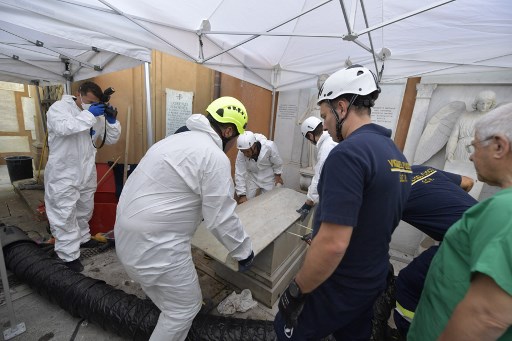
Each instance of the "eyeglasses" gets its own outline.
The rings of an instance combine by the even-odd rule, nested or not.
[[[482,143],[490,140],[494,138],[494,136],[492,136],[485,139],[478,141],[474,141],[469,144],[465,146],[466,150],[469,154],[473,154],[475,151],[475,146]]]

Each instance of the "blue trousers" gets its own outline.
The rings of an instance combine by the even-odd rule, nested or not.
[[[338,340],[349,341],[354,340],[369,340],[371,336],[373,311],[373,305],[383,288],[375,290],[349,289],[343,287],[329,279],[308,295],[302,312],[290,338],[286,336],[284,332],[285,322],[280,312],[276,315],[274,326],[278,340],[291,340],[295,341],[310,340],[318,340],[332,334]]]

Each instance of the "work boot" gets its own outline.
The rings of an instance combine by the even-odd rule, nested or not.
[[[74,260],[69,262],[64,262],[65,265],[71,270],[75,272],[81,272],[84,270],[84,266],[83,265],[78,258]]]
[[[95,248],[104,245],[104,243],[102,243],[96,240],[92,239],[90,239],[90,240],[80,245],[80,248]]]

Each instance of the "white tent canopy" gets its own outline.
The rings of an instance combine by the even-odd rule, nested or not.
[[[1,7],[0,22],[20,23],[24,27],[58,36],[65,36],[83,44],[106,49],[113,42],[131,43],[134,50],[139,46],[153,48],[209,67],[271,90],[284,90],[311,87],[315,87],[317,75],[336,71],[346,65],[346,61],[380,71],[384,60],[385,67],[381,77],[383,82],[412,76],[457,74],[496,71],[512,68],[512,3],[508,0],[491,0],[484,2],[476,0],[425,0],[421,2],[397,0],[268,0],[250,1],[228,0],[52,0],[0,0]],[[123,51],[111,50],[141,60],[146,58],[127,47]],[[11,12],[15,9],[20,12],[18,17],[11,19]],[[31,13],[24,20],[22,13]],[[58,29],[58,24],[68,29]],[[392,54],[383,53],[387,48]]]
[[[41,85],[57,83],[64,83],[69,80],[80,80],[94,77],[106,73],[132,67],[151,60],[151,50],[129,42],[116,39],[100,32],[94,32],[59,20],[57,15],[47,15],[40,13],[38,9],[33,6],[28,10],[0,3],[0,80],[6,81],[28,83],[38,81]]]

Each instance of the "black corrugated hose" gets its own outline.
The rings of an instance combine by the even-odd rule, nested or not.
[[[4,253],[7,268],[15,274],[17,278],[28,284],[37,292],[70,313],[73,317],[82,317],[122,337],[132,340],[147,340],[155,327],[160,311],[150,300],[142,300],[136,296],[115,288],[101,280],[91,278],[71,270],[58,259],[53,258],[39,248],[35,243],[24,241],[4,246]]]
[[[23,240],[4,245],[3,249],[7,268],[16,275],[18,279],[28,284],[37,292],[70,313],[73,317],[81,317],[100,326],[104,329],[130,340],[148,340],[157,322],[160,311],[149,299],[143,300],[132,294],[128,294],[107,284],[103,280],[94,279],[72,271],[58,259],[52,258],[36,244],[32,241]],[[220,340],[224,341],[237,340],[261,340],[265,341],[276,340],[272,322],[266,321],[250,320],[200,314],[194,320],[187,340],[203,340],[207,341]]]

